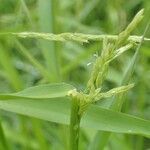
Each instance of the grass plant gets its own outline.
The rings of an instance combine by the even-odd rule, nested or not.
[[[57,16],[58,12],[55,10],[57,5],[56,1],[52,0],[45,2],[38,0],[37,7],[39,18],[38,22],[39,30],[34,30],[35,26],[32,20],[32,16],[25,1],[21,0],[18,6],[22,7],[33,30],[29,31],[20,32],[13,30],[8,31],[6,30],[0,31],[0,39],[5,42],[0,44],[0,67],[4,69],[0,71],[0,76],[7,79],[6,81],[0,81],[0,83],[9,84],[13,92],[1,92],[0,97],[0,109],[11,114],[15,113],[20,115],[29,116],[30,120],[23,117],[18,117],[21,121],[21,138],[15,138],[9,142],[9,138],[16,132],[16,135],[20,135],[15,131],[11,131],[7,119],[2,116],[0,120],[0,150],[18,149],[17,144],[21,145],[21,149],[61,149],[76,150],[80,149],[97,150],[110,149],[108,142],[114,149],[119,147],[116,141],[120,141],[120,147],[125,143],[132,142],[132,137],[136,137],[140,144],[126,146],[127,149],[131,150],[135,147],[144,148],[144,139],[150,139],[150,122],[148,118],[123,111],[123,104],[126,104],[125,99],[127,92],[131,93],[136,87],[136,82],[131,80],[135,69],[137,74],[141,68],[136,70],[135,68],[142,43],[148,43],[150,40],[145,34],[148,32],[149,22],[142,36],[132,34],[137,28],[141,22],[144,16],[144,9],[141,9],[125,29],[117,35],[101,34],[88,34],[77,32],[70,32],[58,33],[57,30],[59,25]],[[84,21],[100,1],[95,0],[92,2],[88,2],[83,10],[83,1],[76,3],[67,1],[67,7],[76,4],[75,12],[77,21]],[[109,71],[112,69],[117,74],[114,68],[118,68],[122,68],[123,76],[119,74],[121,81],[119,85],[110,86],[108,80]],[[99,43],[98,52],[93,61],[87,58],[96,51],[94,46],[86,52],[83,47],[88,47],[94,43]],[[65,50],[69,44],[75,49],[73,52],[76,56],[66,54]],[[69,130],[66,126],[67,130],[67,141],[61,137],[64,133],[62,130],[62,124],[69,126]],[[131,57],[129,64],[123,67],[121,58],[128,59],[129,53]],[[84,70],[86,68],[85,74],[79,71],[72,74],[71,71],[74,71],[78,65],[82,65],[78,69]],[[62,58],[67,65],[58,64]],[[78,85],[74,84],[81,77],[84,82],[80,81]],[[117,61],[121,62],[113,68],[113,64]],[[63,43],[59,53],[59,42]],[[15,25],[19,28],[19,23],[17,20]],[[86,65],[90,60],[90,68]],[[9,50],[11,46],[13,51],[11,53]],[[65,6],[65,1],[62,6],[60,10]],[[23,64],[20,58],[25,59]],[[20,16],[20,21],[25,21]],[[134,55],[131,50],[135,49]],[[136,94],[130,98],[134,99]],[[143,103],[141,108],[145,108]],[[114,140],[109,140],[112,136]],[[68,63],[69,58],[72,62]],[[35,51],[34,46],[36,47],[37,51]],[[31,142],[27,141],[32,138]],[[150,86],[145,83],[148,88]],[[144,96],[148,96],[144,92]],[[130,106],[125,108],[128,110]],[[10,47],[6,45],[11,44]],[[7,47],[6,51],[3,49]],[[13,119],[17,117],[13,116]],[[61,51],[63,48],[64,52]],[[76,50],[78,48],[81,50]],[[66,82],[61,82],[63,80]]]

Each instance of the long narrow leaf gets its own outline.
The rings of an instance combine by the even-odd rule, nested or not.
[[[150,136],[150,121],[137,118],[133,116],[117,112],[99,107],[100,106],[91,105],[88,110],[86,114],[84,115],[82,120],[81,123],[81,127],[85,127],[94,129],[121,133],[137,134],[141,134],[146,136]],[[34,117],[49,121],[55,122],[63,124],[69,124],[70,114],[70,102],[68,99],[62,98],[58,98],[59,100],[54,99],[36,100],[35,104],[35,100],[29,99],[25,99],[21,98],[23,99],[13,100],[8,100],[0,101],[0,108],[4,110]]]
[[[0,94],[0,100],[3,100],[19,98],[30,98],[39,99],[50,98],[63,97],[67,96],[69,90],[71,90],[75,88],[71,85],[64,83],[56,83],[54,84],[45,84],[37,86],[31,87],[19,92],[10,94]]]

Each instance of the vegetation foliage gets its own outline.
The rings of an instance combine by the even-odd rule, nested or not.
[[[149,22],[147,18],[149,18],[149,2],[140,0],[136,1],[125,2],[120,0],[110,1],[95,0],[91,1],[85,0],[75,0],[71,1],[67,0],[50,0],[46,1],[38,0],[13,0],[2,1],[0,8],[0,107],[0,149],[4,150],[15,149],[36,149],[45,150],[49,149],[72,150],[84,149],[93,150],[105,150],[116,149],[133,150],[131,149],[141,150],[150,148],[149,142],[150,134],[150,126],[149,115],[150,111],[149,102],[149,56]]]

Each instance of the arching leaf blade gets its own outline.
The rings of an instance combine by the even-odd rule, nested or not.
[[[120,133],[137,134],[141,134],[146,136],[150,136],[150,121],[139,118],[129,115],[123,113],[117,112],[107,109],[105,109],[95,105],[91,105],[87,111],[84,115],[81,122],[81,127],[85,127],[94,129],[99,130],[114,132]],[[25,115],[30,116],[49,121],[69,125],[70,113],[70,100],[66,98],[55,98],[53,99],[36,100],[28,99],[8,100],[0,101],[0,109]]]

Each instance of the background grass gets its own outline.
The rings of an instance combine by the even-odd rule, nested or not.
[[[45,1],[41,0],[0,0],[0,32],[19,32],[26,31],[49,32],[57,33],[66,32],[78,32],[94,34],[118,34],[131,20],[138,10],[145,8],[144,20],[140,24],[133,34],[140,35],[144,32],[144,29],[149,19],[150,7],[150,1],[146,0],[131,0],[129,1],[117,0],[49,0]],[[101,51],[102,43],[100,42],[91,42],[87,44],[80,44],[73,42],[60,43],[60,42],[46,42],[42,40],[25,39],[17,39],[14,37],[0,36],[0,93],[4,93],[18,91],[27,87],[44,83],[48,83],[64,81],[72,84],[80,89],[84,89],[88,80],[91,68],[91,65],[87,66],[88,63],[92,63],[95,59],[94,54]],[[0,110],[0,118],[10,149],[18,150],[23,149],[50,149],[59,150],[68,149],[68,126],[60,125],[54,123],[43,121],[33,118],[21,116],[6,112]],[[149,74],[150,58],[149,43],[145,42],[140,49],[138,62],[137,62],[133,76],[131,80],[135,83],[135,87],[128,94],[125,98],[125,102],[121,111],[133,115],[150,120],[150,92],[150,83],[149,85],[150,78]],[[112,149],[137,150],[141,150],[150,148],[149,139],[138,135],[117,134],[115,133],[110,136],[109,140],[106,144],[104,149],[108,150]],[[109,89],[120,84],[126,67],[129,63],[136,49],[132,49],[121,56],[111,64],[109,73],[105,85],[105,89]],[[81,136],[79,144],[80,149],[88,149],[90,141],[92,141],[97,131],[85,128],[81,130]],[[101,106],[107,107],[109,99],[101,102]],[[148,31],[146,37],[150,37],[150,31]],[[3,146],[1,143],[0,148]]]

